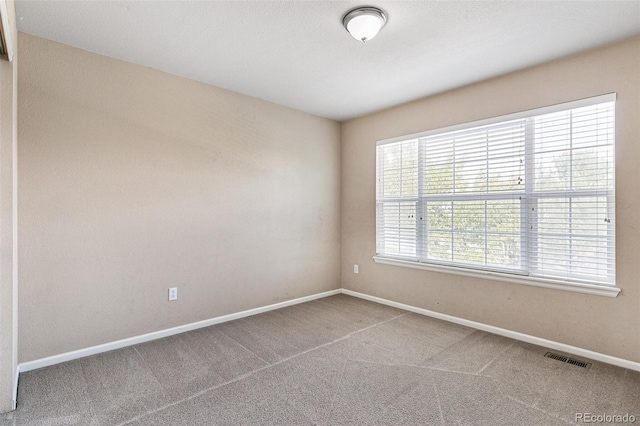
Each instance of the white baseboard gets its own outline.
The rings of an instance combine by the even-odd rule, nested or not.
[[[533,344],[564,352],[640,372],[640,363],[541,338],[433,311],[345,289],[337,289],[274,304],[209,319],[176,327],[69,352],[19,364],[17,368],[14,386],[14,404],[17,399],[18,373],[29,371],[92,355],[158,339],[185,332],[250,316],[269,311],[310,301],[342,293],[367,300],[454,323]]]
[[[533,344],[594,360],[632,370],[640,371],[640,362],[636,362],[604,354],[557,342],[497,327],[433,311],[361,293],[346,289],[342,289],[342,293],[408,311],[447,321],[480,330]]]
[[[342,289],[337,289],[265,306],[209,319],[150,333],[90,347],[19,364],[19,372],[25,372],[61,363],[88,356],[142,343],[201,328],[234,320],[314,300],[342,293]],[[17,378],[15,390],[17,391]]]

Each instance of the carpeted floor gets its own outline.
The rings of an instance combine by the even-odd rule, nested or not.
[[[146,425],[302,425],[315,424],[438,425],[442,424],[489,425],[550,425],[574,423],[576,413],[620,415],[634,414],[640,424],[640,373],[596,362],[587,369],[544,357],[547,349],[343,295],[338,295],[287,308],[21,374],[17,411],[0,417],[0,425],[113,425],[117,424]]]

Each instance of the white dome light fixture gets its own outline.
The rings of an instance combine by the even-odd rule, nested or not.
[[[343,19],[343,25],[345,28],[356,40],[364,42],[368,41],[374,38],[386,23],[387,19],[387,15],[380,9],[373,7],[358,7],[348,12]]]

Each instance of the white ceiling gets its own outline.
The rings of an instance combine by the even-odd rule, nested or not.
[[[70,45],[249,95],[303,111],[337,120],[347,119],[627,38],[640,35],[640,1],[357,1],[81,1],[37,1],[17,0],[18,30]],[[350,9],[362,5],[378,6],[388,13],[388,22],[377,37],[364,45],[351,38],[341,25],[342,16]]]

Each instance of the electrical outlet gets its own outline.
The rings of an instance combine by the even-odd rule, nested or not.
[[[169,301],[173,301],[177,300],[177,288],[175,287],[173,288],[169,288]]]
[[[357,264],[354,264],[353,270],[354,272],[354,274],[358,274],[359,272],[359,268]]]

